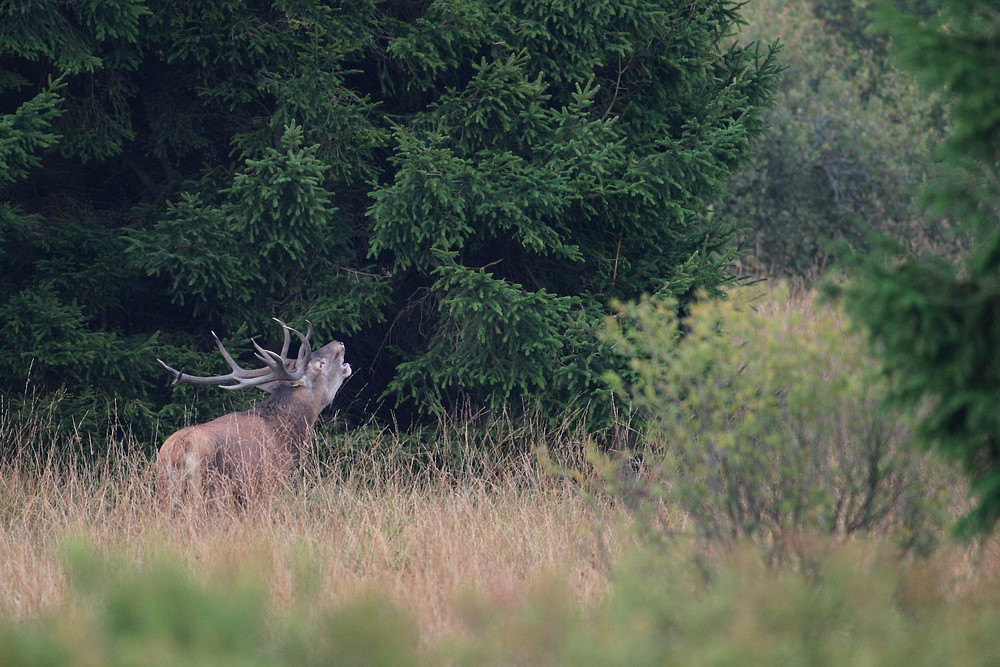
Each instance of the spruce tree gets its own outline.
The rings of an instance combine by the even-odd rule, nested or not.
[[[900,61],[929,86],[946,91],[952,125],[949,140],[941,150],[941,175],[926,188],[926,202],[932,213],[954,220],[975,237],[974,250],[959,261],[903,253],[890,247],[882,256],[857,260],[855,276],[845,291],[846,305],[852,315],[869,330],[894,385],[897,400],[923,411],[921,432],[928,443],[965,469],[977,502],[959,526],[965,534],[988,532],[1000,517],[1000,356],[996,353],[1000,334],[1000,13],[996,2],[983,0],[942,0],[937,14],[923,21],[917,14],[885,10],[881,20],[891,31]]]
[[[592,400],[612,357],[593,334],[609,301],[654,293],[676,298],[683,306],[699,289],[711,292],[728,281],[734,252],[732,223],[712,218],[710,207],[762,128],[760,108],[770,98],[776,71],[771,52],[736,46],[731,38],[739,17],[735,3],[703,0],[694,2],[584,3],[465,3],[462,16],[448,3],[432,4],[427,14],[406,27],[388,50],[406,67],[407,88],[424,103],[395,129],[391,177],[373,192],[371,254],[406,279],[406,299],[392,317],[388,337],[404,360],[388,389],[436,410],[467,400],[498,404],[538,399],[557,408],[578,396]]]
[[[587,3],[490,1],[270,2],[129,0],[114,2],[0,4],[0,114],[28,116],[48,137],[2,143],[33,156],[0,180],[0,197],[20,222],[4,226],[0,262],[12,278],[0,285],[0,391],[17,401],[27,381],[44,396],[62,392],[79,403],[65,414],[100,416],[112,402],[133,426],[196,409],[217,412],[218,393],[171,390],[154,360],[157,355],[193,373],[210,374],[219,362],[209,332],[214,329],[235,350],[251,335],[270,335],[272,315],[298,326],[312,320],[320,339],[344,339],[358,376],[342,394],[358,415],[384,405],[400,414],[428,413],[462,404],[540,403],[557,410],[576,395],[588,400],[603,389],[601,374],[612,361],[594,334],[611,300],[659,292],[684,303],[700,290],[713,291],[730,280],[734,224],[714,217],[710,206],[763,129],[760,110],[771,98],[777,74],[773,49],[735,44],[739,4],[730,0],[601,0]],[[50,112],[32,103],[43,93],[51,96]],[[62,88],[47,92],[46,81],[62,76]]]

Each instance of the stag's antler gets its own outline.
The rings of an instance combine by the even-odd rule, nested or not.
[[[311,323],[307,321],[308,329],[305,335],[276,318],[272,318],[284,329],[284,340],[280,354],[262,348],[255,340],[251,339],[256,351],[256,356],[265,364],[264,368],[248,370],[239,366],[213,331],[212,335],[222,355],[233,371],[228,374],[213,376],[193,376],[182,372],[157,359],[162,366],[175,376],[171,386],[181,383],[217,386],[226,389],[240,389],[257,386],[276,381],[297,382],[305,375],[306,363],[311,353],[311,347],[309,341],[313,331]],[[301,342],[293,370],[289,370],[287,356],[290,344],[290,332],[295,334]],[[236,384],[223,384],[230,381]]]

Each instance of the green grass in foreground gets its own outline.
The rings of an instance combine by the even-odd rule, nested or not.
[[[248,562],[228,582],[208,587],[195,581],[168,556],[140,565],[126,558],[109,558],[77,545],[66,551],[74,591],[69,604],[35,619],[0,621],[0,665],[96,664],[101,665],[334,665],[480,664],[653,665],[681,664],[986,665],[1000,660],[1000,594],[995,577],[974,576],[965,554],[902,562],[872,540],[836,546],[817,540],[808,545],[799,561],[777,569],[764,567],[757,548],[747,546],[698,560],[678,550],[637,555],[617,569],[609,599],[587,610],[574,603],[564,583],[539,583],[520,605],[504,606],[471,596],[463,604],[464,631],[431,646],[420,645],[414,618],[387,597],[367,592],[330,608],[303,597],[292,607],[278,610],[253,575],[256,563]]]

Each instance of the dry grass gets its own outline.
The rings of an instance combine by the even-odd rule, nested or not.
[[[151,469],[146,457],[114,452],[101,463],[39,461],[24,457],[0,467],[0,612],[23,618],[37,617],[70,603],[71,594],[63,555],[67,542],[83,541],[101,552],[141,563],[166,556],[180,561],[186,570],[207,585],[250,575],[266,582],[276,612],[309,604],[328,609],[372,590],[385,595],[413,616],[424,644],[462,633],[462,600],[471,595],[506,608],[516,605],[541,581],[554,578],[566,583],[579,604],[590,605],[602,599],[607,589],[606,564],[617,559],[627,538],[622,513],[611,501],[586,501],[570,482],[546,476],[528,454],[495,463],[490,479],[472,478],[461,481],[446,473],[407,474],[389,461],[400,444],[383,435],[374,441],[366,459],[346,476],[327,470],[305,472],[285,494],[268,505],[209,519],[197,514],[168,518],[155,508]]]
[[[209,518],[193,513],[168,518],[155,508],[149,453],[126,437],[121,448],[96,461],[87,453],[55,460],[36,454],[73,447],[74,434],[59,434],[42,410],[15,415],[0,406],[0,449],[20,452],[0,461],[0,618],[63,623],[50,636],[74,648],[76,621],[89,599],[70,584],[67,546],[81,541],[112,567],[154,567],[165,559],[174,562],[199,585],[229,597],[246,580],[262,582],[271,622],[299,627],[301,615],[348,609],[374,591],[406,612],[418,637],[418,655],[430,665],[441,655],[462,657],[455,664],[620,664],[622,655],[648,656],[647,664],[703,663],[706,650],[742,663],[748,651],[764,651],[757,663],[811,662],[813,648],[827,646],[834,664],[873,662],[916,645],[950,657],[972,642],[993,657],[994,630],[1000,628],[1000,598],[996,597],[1000,539],[977,545],[942,545],[929,557],[899,556],[888,533],[848,538],[804,534],[800,556],[765,572],[760,569],[761,544],[705,545],[679,539],[646,566],[625,508],[631,496],[589,498],[573,480],[547,475],[528,452],[545,445],[560,463],[585,471],[584,437],[570,425],[517,424],[503,416],[468,415],[440,425],[441,439],[418,445],[390,432],[362,428],[320,441],[307,469],[270,504]],[[760,313],[807,329],[817,325],[813,293],[795,291],[786,298],[773,291],[752,304]],[[660,506],[672,531],[691,532],[691,520],[674,507]],[[79,651],[84,657],[118,637],[107,629]],[[383,644],[387,634],[375,635],[372,645]],[[111,587],[134,579],[109,579]],[[378,625],[377,615],[360,622]]]

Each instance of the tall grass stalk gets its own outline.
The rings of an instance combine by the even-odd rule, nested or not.
[[[438,443],[440,452],[465,448],[460,467],[421,465],[422,474],[414,474],[403,438],[369,430],[318,443],[325,456],[313,457],[284,493],[269,504],[206,519],[197,513],[166,517],[155,505],[152,465],[136,443],[125,443],[98,461],[88,461],[83,453],[46,457],[38,455],[43,434],[18,431],[10,413],[4,411],[0,430],[26,439],[13,447],[26,453],[0,463],[0,612],[20,618],[33,618],[72,602],[64,558],[67,544],[83,542],[99,553],[140,563],[169,558],[206,587],[249,574],[261,581],[276,612],[293,610],[308,602],[329,609],[374,589],[412,614],[424,642],[461,631],[459,600],[468,593],[515,604],[537,580],[556,575],[572,583],[574,600],[588,606],[602,599],[608,586],[605,560],[617,558],[627,537],[621,528],[623,515],[611,500],[583,500],[572,483],[544,475],[529,452],[505,453],[497,448],[476,460],[460,432],[452,429],[451,442]],[[596,554],[595,530],[602,532],[602,554]],[[474,477],[464,467],[478,468]]]

